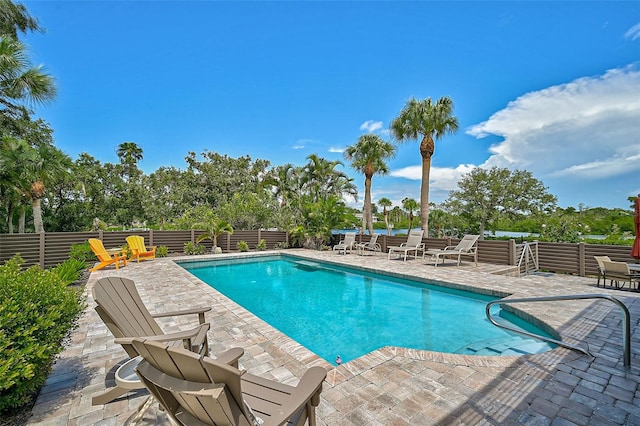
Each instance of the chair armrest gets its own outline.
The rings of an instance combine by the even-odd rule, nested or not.
[[[322,390],[322,384],[327,374],[325,369],[316,366],[307,370],[296,387],[287,400],[283,401],[280,413],[266,420],[263,426],[286,424],[287,420],[289,419],[309,402],[314,407],[318,406],[320,401],[319,397]]]
[[[216,356],[216,361],[229,365],[235,368],[238,368],[238,360],[242,357],[244,353],[244,349],[236,347],[228,350]]]
[[[210,324],[202,324],[195,328],[188,330],[160,335],[128,337],[122,337],[114,339],[114,343],[122,345],[131,345],[135,339],[143,339],[161,342],[182,341],[189,340],[195,342],[199,336],[206,335],[206,332],[210,329]]]
[[[447,246],[442,249],[443,251],[450,250],[456,249],[454,248],[457,246]]]
[[[174,316],[179,316],[193,314],[198,314],[200,324],[204,324],[204,313],[211,311],[211,307],[198,307],[185,310],[167,312],[151,314],[152,317],[157,318],[167,317]]]

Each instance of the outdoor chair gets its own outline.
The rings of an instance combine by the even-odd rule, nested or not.
[[[319,404],[322,385],[327,373],[323,368],[315,366],[308,369],[295,387],[259,377],[207,357],[202,357],[180,348],[173,348],[157,342],[135,339],[132,343],[143,359],[136,368],[136,372],[149,391],[158,401],[173,424],[180,425],[296,425],[300,426],[307,423],[312,426],[316,424],[315,409]]]
[[[442,259],[442,263],[444,263],[444,259],[448,257],[457,257],[457,265],[460,266],[461,257],[464,256],[472,257],[476,266],[477,266],[477,242],[479,238],[479,235],[465,235],[459,243],[455,246],[448,246],[443,249],[430,249],[425,252],[426,255],[434,256],[435,258],[434,266],[437,266],[439,259]]]
[[[339,241],[339,243],[333,247],[333,251],[338,251],[338,253],[342,252],[345,255],[348,249],[350,253],[355,246],[356,232],[347,232],[343,240]]]
[[[374,233],[368,242],[360,243],[355,244],[355,247],[359,255],[363,255],[367,252],[371,252],[375,255],[381,252],[381,247],[378,242],[377,244],[378,234]]]
[[[391,259],[391,253],[397,253],[399,257],[403,255],[406,262],[407,255],[413,252],[413,257],[417,259],[418,251],[422,251],[422,255],[424,258],[425,245],[422,241],[424,230],[418,231],[410,231],[407,241],[399,246],[392,246],[388,247],[388,259]]]
[[[615,281],[616,290],[623,288],[625,283],[629,282],[629,289],[631,289],[635,283],[640,283],[640,272],[631,271],[628,264],[624,262],[621,262],[602,260],[603,266],[606,273],[606,278],[610,279],[611,285],[613,286]],[[640,285],[636,284],[636,291],[640,290]]]
[[[132,339],[137,338],[143,338],[156,341],[167,342],[173,345],[178,345],[203,356],[209,353],[207,334],[211,324],[205,323],[205,312],[211,311],[211,307],[194,308],[186,310],[152,314],[146,308],[132,280],[118,277],[107,277],[97,281],[92,290],[94,300],[97,305],[95,309],[98,314],[115,338],[115,343],[120,344],[127,353],[129,357],[134,358],[139,355],[137,351],[132,345]],[[200,324],[196,327],[188,330],[171,333],[165,333],[154,318],[179,316],[197,314]],[[105,404],[126,393],[129,389],[117,386],[92,399],[92,405]],[[237,361],[243,354],[242,349],[236,348],[219,355],[218,359],[222,362],[237,366]]]
[[[603,289],[606,285],[606,270],[603,261],[607,261],[609,262],[612,260],[607,256],[594,256],[598,266],[597,267],[598,272],[597,287],[599,287],[601,276],[603,279]]]
[[[126,238],[128,246],[131,251],[131,256],[130,261],[135,258],[138,263],[141,260],[154,260],[156,256],[156,251],[157,247],[153,246],[149,249],[145,246],[144,237],[140,236],[133,235]]]
[[[89,270],[91,272],[104,268],[109,265],[114,264],[117,270],[121,262],[126,267],[126,255],[120,251],[109,254],[105,248],[101,240],[94,238],[90,238],[88,241],[90,245],[91,249],[100,262]]]

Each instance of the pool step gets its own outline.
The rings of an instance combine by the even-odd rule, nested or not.
[[[454,353],[472,355],[499,356],[534,354],[545,352],[553,348],[553,345],[545,342],[529,338],[516,336],[511,337],[491,339],[473,343],[459,349]]]

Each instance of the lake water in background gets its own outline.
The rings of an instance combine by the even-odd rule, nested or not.
[[[484,236],[499,237],[509,237],[513,238],[530,237],[536,237],[540,234],[534,233],[525,232],[507,231],[486,231]],[[399,234],[404,235],[408,234],[408,229],[392,229],[391,231],[392,237]],[[585,239],[604,239],[607,237],[604,235],[582,235],[581,237]],[[358,232],[357,230],[351,229],[345,229],[341,230],[333,230],[333,234],[343,234],[347,232]],[[374,229],[374,233],[381,235],[387,235],[387,231],[384,229]],[[364,233],[368,234],[368,231]]]

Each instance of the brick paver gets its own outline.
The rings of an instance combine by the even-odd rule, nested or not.
[[[119,347],[95,312],[90,290],[97,279],[113,274],[135,280],[143,300],[152,312],[206,305],[214,307],[206,319],[212,324],[209,334],[213,354],[232,347],[243,347],[246,353],[240,360],[241,367],[253,373],[295,385],[307,367],[314,365],[324,366],[328,372],[318,412],[318,425],[426,425],[445,424],[640,425],[640,295],[636,292],[595,289],[596,279],[562,275],[535,275],[518,278],[493,275],[486,266],[475,267],[471,262],[460,268],[448,264],[434,268],[421,259],[404,262],[380,256],[337,255],[333,253],[304,250],[288,250],[284,253],[364,268],[382,270],[398,275],[428,279],[456,288],[472,289],[494,295],[518,297],[567,294],[608,293],[622,300],[631,311],[632,343],[632,366],[625,369],[622,359],[622,317],[616,306],[605,301],[549,302],[516,306],[533,320],[558,332],[565,341],[587,345],[594,358],[561,347],[543,354],[517,357],[466,356],[387,347],[335,368],[201,282],[174,263],[175,258],[158,259],[152,262],[130,263],[124,268],[98,271],[91,275],[86,288],[88,306],[41,392],[29,423],[35,425],[127,425],[148,395],[145,390],[136,391],[105,405],[91,406],[91,397],[112,385],[115,369],[126,360],[126,353]],[[140,424],[168,424],[166,417],[154,403]],[[167,332],[185,329],[194,323],[188,319],[168,319],[161,323]],[[216,255],[217,258],[240,255]]]

